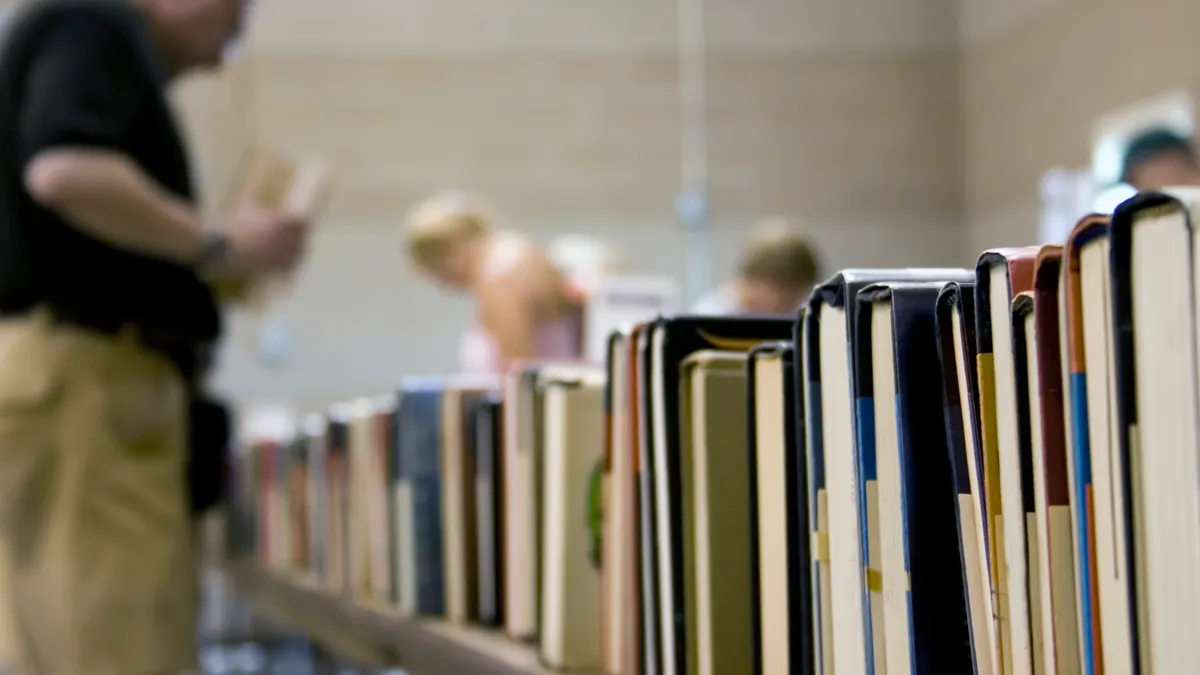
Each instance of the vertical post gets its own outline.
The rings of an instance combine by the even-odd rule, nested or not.
[[[708,180],[706,37],[704,0],[677,0],[677,37],[680,108],[682,189],[675,202],[676,215],[684,231],[686,255],[685,270],[684,301],[689,304],[710,287],[711,263],[709,235]]]

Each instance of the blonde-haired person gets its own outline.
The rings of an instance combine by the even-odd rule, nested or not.
[[[495,229],[488,211],[477,198],[458,191],[443,191],[416,205],[406,218],[403,243],[409,259],[421,273],[447,288],[474,296],[476,323],[465,333],[460,348],[460,368],[467,372],[501,372],[512,361],[532,359],[576,359],[581,354],[581,311],[578,294],[542,250],[520,234]]]
[[[820,263],[810,239],[784,217],[771,217],[760,222],[752,231],[733,279],[700,300],[692,308],[693,313],[707,315],[748,314],[778,315],[793,313],[812,290],[818,280]]]

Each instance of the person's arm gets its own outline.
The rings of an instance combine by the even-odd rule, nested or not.
[[[527,283],[520,270],[514,270],[503,277],[495,280],[480,291],[478,299],[481,323],[494,342],[503,364],[535,357],[536,314],[532,294],[526,291]]]
[[[182,263],[196,262],[203,254],[205,234],[201,218],[190,204],[171,194],[143,172],[121,149],[124,139],[134,132],[136,108],[149,85],[133,43],[109,19],[80,11],[75,16],[63,17],[39,45],[27,77],[18,133],[18,149],[25,185],[31,197],[81,230],[111,245]]]

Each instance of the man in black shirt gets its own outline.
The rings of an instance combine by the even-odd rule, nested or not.
[[[193,69],[217,67],[227,44],[239,32],[247,0],[46,0],[17,16],[0,51],[0,539],[5,546],[7,608],[15,626],[17,659],[24,675],[166,675],[195,667],[195,598],[193,553],[185,482],[186,398],[199,353],[220,336],[220,315],[209,281],[221,276],[250,277],[292,268],[302,255],[309,228],[304,216],[244,207],[220,223],[205,223],[196,210],[188,155],[163,91],[172,79]]]

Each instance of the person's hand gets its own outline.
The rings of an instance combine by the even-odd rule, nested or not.
[[[296,267],[306,252],[310,227],[307,216],[276,210],[270,210],[253,207],[243,207],[235,212],[227,221],[224,229],[226,248],[222,267],[232,276],[253,277],[289,271]]]

